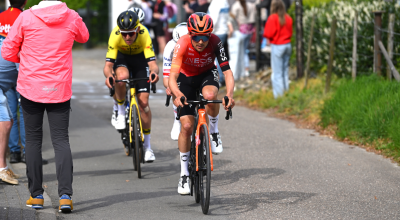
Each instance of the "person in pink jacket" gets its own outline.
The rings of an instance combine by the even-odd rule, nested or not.
[[[68,133],[70,110],[70,101],[72,94],[72,48],[74,41],[85,43],[89,37],[88,30],[78,13],[68,8],[66,4],[56,0],[43,0],[37,5],[21,13],[13,25],[1,48],[1,55],[6,60],[20,64],[17,86],[17,90],[21,95],[21,104],[25,121],[26,139],[26,158],[28,185],[31,196],[26,204],[34,208],[43,208],[43,190],[42,156],[41,152],[42,142],[42,128],[44,111],[47,111],[48,118],[51,131],[51,137],[55,153],[56,170],[58,182],[58,191],[60,198],[59,211],[69,212],[73,209],[71,197],[73,193],[72,188],[72,181],[73,165]]]

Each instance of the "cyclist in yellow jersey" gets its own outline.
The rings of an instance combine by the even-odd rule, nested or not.
[[[136,84],[136,89],[145,139],[144,143],[145,159],[146,162],[153,162],[155,157],[150,145],[151,117],[151,111],[148,103],[150,91],[150,83],[156,83],[159,79],[158,74],[159,70],[154,53],[152,42],[147,29],[143,25],[139,24],[139,19],[137,14],[132,11],[124,11],[119,16],[117,20],[118,26],[111,31],[104,70],[104,74],[106,78],[106,85],[111,88],[108,79],[110,76],[114,79],[121,80],[129,78],[136,78],[149,77],[149,81],[141,81]],[[126,128],[125,119],[125,107],[126,87],[125,83],[115,83],[115,94],[114,99],[117,104],[113,111],[112,124],[118,130],[122,130]],[[156,76],[152,81],[151,77],[153,74]]]

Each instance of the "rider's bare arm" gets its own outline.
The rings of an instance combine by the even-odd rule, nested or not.
[[[226,88],[227,92],[226,95],[229,99],[228,107],[229,107],[233,108],[235,104],[233,97],[234,87],[234,80],[233,73],[230,68],[229,70],[223,71],[223,73],[225,77]],[[228,109],[226,106],[225,109],[228,110]],[[225,104],[223,105],[225,106]]]
[[[148,64],[150,72],[150,81],[151,83],[155,83],[158,82],[159,78],[158,74],[159,72],[159,68],[156,62],[156,60],[151,60],[153,61],[149,61]],[[152,81],[151,76],[152,74],[156,74],[156,77]]]
[[[113,67],[114,63],[112,62],[106,61],[105,66],[103,71],[104,73],[105,78],[106,76],[106,83],[107,87],[112,88],[112,87],[109,83],[108,79],[109,77],[113,77]]]
[[[223,106],[224,104],[226,110],[228,110],[228,106],[229,107],[233,108],[235,104],[234,103],[233,97],[234,83],[234,79],[233,74],[230,68],[225,48],[223,47],[223,43],[218,39],[217,45],[218,45],[216,50],[214,51],[217,58],[222,71],[225,77],[225,80],[227,92],[226,96],[229,98],[229,103],[225,104],[223,100]]]

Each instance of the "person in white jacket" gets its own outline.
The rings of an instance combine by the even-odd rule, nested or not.
[[[209,14],[213,20],[214,22],[214,29],[213,33],[218,36],[223,44],[226,44],[228,36],[229,29],[228,26],[230,7],[228,0],[215,0],[210,3],[207,14]],[[217,59],[215,60],[217,68],[219,72],[219,82],[224,86],[225,82],[224,76],[218,63]]]

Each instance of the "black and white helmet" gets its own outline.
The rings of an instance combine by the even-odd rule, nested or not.
[[[135,8],[133,7],[129,9],[129,10],[134,12],[138,15],[140,23],[144,23],[143,22],[145,18],[145,14],[144,11],[140,8]]]
[[[129,11],[125,11],[120,14],[117,19],[117,24],[120,30],[129,30],[135,28],[139,25],[139,20],[137,15],[135,12],[131,11],[127,10]]]
[[[187,23],[188,22],[183,22],[179,24],[174,28],[173,33],[173,39],[176,43],[180,38],[180,37],[186,34],[188,34]]]

